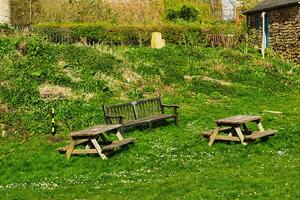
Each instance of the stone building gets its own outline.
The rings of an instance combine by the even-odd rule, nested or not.
[[[283,55],[287,59],[291,60],[297,63],[300,63],[300,0],[262,0],[258,5],[244,13],[247,17],[247,19],[250,29],[250,37],[254,44],[261,48],[264,53],[264,48],[272,48],[276,53]]]

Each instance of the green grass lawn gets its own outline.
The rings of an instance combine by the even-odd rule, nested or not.
[[[255,51],[245,53],[243,49],[230,50],[218,48],[170,46],[160,50],[154,50],[143,47],[91,47],[71,45],[51,45],[38,38],[0,38],[0,80],[1,126],[6,135],[0,139],[0,155],[7,155],[0,160],[0,199],[239,199],[300,199],[300,153],[299,146],[300,114],[300,71],[299,67],[272,56],[263,61]],[[180,106],[180,123],[178,127],[171,123],[167,126],[160,126],[151,131],[147,129],[126,132],[123,136],[136,138],[136,144],[126,150],[121,151],[104,161],[97,156],[74,156],[69,160],[54,150],[69,143],[68,132],[103,123],[100,105],[104,103],[114,103],[155,96],[163,94],[165,103],[174,103]],[[216,142],[212,147],[208,147],[208,139],[202,137],[201,132],[215,128],[213,120],[237,114],[258,114],[264,117],[263,125],[267,128],[278,129],[278,133],[265,142],[259,140],[244,146],[238,143],[226,143]],[[46,85],[59,86],[71,89],[71,94],[62,93],[59,99],[46,99],[41,97],[40,88]],[[51,123],[50,111],[53,106],[56,110],[56,120],[58,124],[58,135],[64,139],[56,143],[49,134]],[[283,114],[275,114],[267,111],[279,111]],[[18,145],[25,139],[25,143]],[[8,153],[12,148],[16,150]]]

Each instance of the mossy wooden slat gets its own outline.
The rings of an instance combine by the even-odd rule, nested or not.
[[[266,130],[268,131],[260,132],[255,132],[250,135],[246,136],[245,138],[248,140],[254,140],[265,137],[272,136],[278,131],[276,130]]]
[[[116,149],[126,145],[132,144],[134,143],[134,139],[130,138],[127,139],[126,139],[119,141],[113,142],[112,144],[104,146],[101,148],[103,152],[104,151],[114,151]]]
[[[90,141],[87,139],[83,139],[81,140],[77,140],[75,144],[75,146],[83,145],[88,143]],[[70,145],[66,145],[68,146],[61,147],[56,149],[59,153],[64,153],[69,149]]]
[[[242,115],[238,115],[236,116],[230,117],[217,120],[216,121],[217,124],[220,125],[224,126],[225,125],[231,126],[232,125],[240,125],[244,123],[254,121],[258,121],[262,120],[262,117],[260,116],[243,115]]]
[[[75,149],[74,151],[73,149],[72,155],[89,154],[98,154],[98,151],[95,149]]]
[[[205,137],[209,137],[213,134],[214,130],[212,130],[208,131],[203,132],[202,136],[203,135]],[[221,128],[220,131],[221,132],[229,133],[232,129],[231,127],[224,127],[226,128]]]
[[[231,141],[235,141],[240,142],[240,138],[238,137],[228,136],[224,136],[218,135],[218,137],[217,135],[215,139],[218,140]]]

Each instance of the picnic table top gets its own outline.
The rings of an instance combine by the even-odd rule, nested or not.
[[[261,116],[249,115],[236,115],[238,116],[234,116],[230,117],[217,120],[216,121],[217,124],[220,125],[240,125],[247,122],[258,121],[262,120],[262,118]]]
[[[92,127],[82,130],[74,132],[73,132],[69,135],[74,138],[75,137],[91,137],[99,135],[108,131],[110,131],[118,129],[122,127],[122,125],[121,124],[118,124],[114,125],[100,125],[93,127]]]

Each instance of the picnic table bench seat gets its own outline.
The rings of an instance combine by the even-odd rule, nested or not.
[[[152,123],[159,121],[162,121],[168,119],[174,119],[176,126],[178,123],[178,111],[177,111],[179,107],[176,105],[166,105],[162,103],[162,97],[156,97],[158,98],[147,99],[136,101],[131,102],[123,104],[109,105],[103,105],[102,107],[104,115],[105,120],[107,124],[122,124],[124,128],[142,125],[144,124],[148,124],[150,129],[152,128]],[[173,113],[169,114],[164,113],[167,107],[173,109]]]

